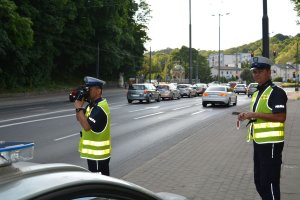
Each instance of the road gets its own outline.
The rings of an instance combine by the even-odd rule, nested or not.
[[[250,99],[245,95],[238,95],[238,106],[232,106],[228,108],[223,106],[202,108],[202,104],[201,97],[189,98],[182,98],[179,100],[168,100],[160,102],[128,104],[126,98],[126,90],[117,90],[115,91],[107,91],[104,95],[108,100],[111,111],[111,125],[112,145],[111,174],[115,177],[121,177],[150,159],[175,145],[180,141],[189,136],[192,131],[210,125],[210,119],[217,115],[224,115],[236,111],[242,111],[248,108]],[[49,98],[45,98],[39,101],[25,100],[3,104],[0,108],[0,140],[11,141],[33,141],[35,144],[35,150],[33,162],[43,163],[58,162],[69,163],[87,167],[85,159],[80,159],[77,149],[78,144],[80,127],[75,118],[75,114],[73,104],[67,101],[68,99],[64,94]]]

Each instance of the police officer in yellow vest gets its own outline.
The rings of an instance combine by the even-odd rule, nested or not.
[[[76,117],[82,127],[81,136],[79,146],[79,150],[81,158],[87,159],[88,169],[92,172],[101,172],[101,174],[109,176],[109,164],[111,153],[111,147],[110,124],[110,110],[106,99],[102,98],[102,88],[105,83],[104,81],[91,77],[85,77],[84,79],[86,88],[87,88],[89,94],[88,97],[89,103],[84,109],[84,99],[78,100],[75,101],[74,105],[76,109]]]
[[[253,140],[254,152],[254,180],[257,191],[263,200],[280,200],[280,175],[282,160],[282,152],[284,144],[284,123],[286,119],[286,110],[287,96],[284,90],[272,83],[271,78],[271,62],[268,58],[262,57],[253,57],[251,60],[251,69],[254,80],[258,83],[257,91],[253,94],[250,106],[250,112],[243,112],[238,115],[238,120],[242,121],[247,119],[249,120],[248,141]]]

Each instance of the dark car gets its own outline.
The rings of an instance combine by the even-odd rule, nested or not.
[[[140,102],[147,101],[145,102],[149,103],[153,100],[160,102],[161,100],[161,95],[160,93],[153,84],[149,83],[143,83],[139,84],[134,84],[130,85],[128,89],[127,96],[128,103],[132,103],[133,101],[137,100]]]
[[[208,86],[206,85],[208,84],[202,83],[196,83],[198,84],[194,84],[193,87],[194,88],[196,89],[196,93],[199,97],[200,96],[204,93]]]
[[[33,144],[14,143],[0,143],[0,197],[4,200],[13,200],[17,199],[28,200],[32,199],[39,200],[52,200],[68,199],[81,200],[85,199],[92,200],[105,200],[109,199],[120,200],[130,199],[135,200],[186,200],[186,198],[182,196],[170,193],[163,192],[159,193],[155,193],[142,187],[126,181],[90,172],[86,169],[75,165],[58,163],[48,164],[40,164],[25,162],[17,162],[21,159],[27,160],[26,154],[32,154]]]

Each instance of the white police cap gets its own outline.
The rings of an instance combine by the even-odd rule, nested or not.
[[[273,64],[271,60],[265,57],[259,56],[255,57],[252,57],[250,61],[251,65],[251,70],[256,69],[270,68],[272,64]]]
[[[84,78],[85,86],[87,87],[98,86],[102,88],[102,87],[106,82],[104,81],[93,77],[85,76]]]

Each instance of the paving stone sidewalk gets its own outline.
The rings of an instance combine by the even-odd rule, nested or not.
[[[156,192],[165,191],[183,195],[192,200],[258,200],[260,198],[256,192],[253,180],[253,148],[251,143],[246,143],[246,123],[242,124],[238,131],[232,124],[236,122],[236,117],[228,113],[225,118],[217,118],[212,120],[209,125],[204,128],[196,130],[193,134],[174,146],[123,177],[123,179],[130,181]],[[281,196],[283,200],[300,200],[300,111],[300,101],[294,100],[288,100],[288,112],[286,124],[286,140],[283,155],[283,160],[281,184]]]

